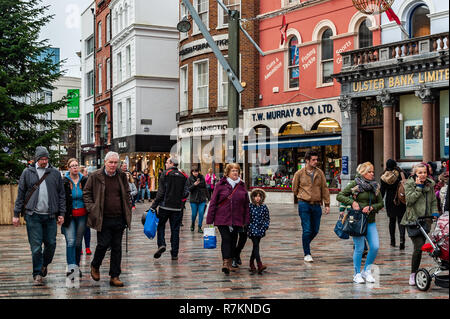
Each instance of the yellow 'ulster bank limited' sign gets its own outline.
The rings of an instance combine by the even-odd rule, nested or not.
[[[407,86],[412,86],[424,83],[447,81],[449,80],[449,69],[440,69],[442,70],[427,71],[396,76],[392,76],[387,78],[371,79],[372,80],[353,82],[352,87],[352,92],[363,92],[382,89],[387,88],[393,88]]]

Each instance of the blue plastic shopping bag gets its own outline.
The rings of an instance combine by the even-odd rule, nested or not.
[[[203,237],[204,248],[207,249],[215,249],[216,247],[216,241],[215,228],[213,227],[207,227],[209,228],[204,228],[203,231],[204,236]]]
[[[153,239],[156,235],[157,228],[159,221],[155,211],[151,209],[148,210],[148,211],[143,214],[147,215],[145,217],[144,230],[145,235],[150,239]]]

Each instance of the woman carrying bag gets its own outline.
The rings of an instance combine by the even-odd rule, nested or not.
[[[437,202],[434,190],[435,181],[429,177],[426,164],[422,163],[415,165],[413,169],[413,175],[409,177],[405,184],[406,207],[406,211],[401,223],[407,227],[408,236],[411,238],[414,246],[412,257],[411,272],[408,285],[415,286],[415,275],[420,266],[422,252],[421,248],[425,243],[426,239],[419,229],[415,225],[418,218],[424,216],[431,216],[433,212],[437,210]],[[422,225],[428,234],[431,228],[430,220],[426,220]]]
[[[385,205],[389,221],[390,245],[395,248],[396,242],[395,234],[396,222],[398,225],[400,236],[400,250],[405,249],[405,226],[401,225],[401,221],[404,215],[406,209],[406,205],[400,202],[397,197],[397,191],[399,183],[406,178],[402,169],[398,167],[396,162],[390,158],[386,163],[386,169],[381,176],[381,194],[384,199],[385,194]]]
[[[244,183],[240,178],[240,164],[232,163],[226,166],[224,176],[215,186],[208,209],[207,218],[207,224],[213,224],[218,227],[221,237],[221,249],[223,261],[222,272],[228,275],[230,271],[235,270],[232,266],[232,259],[235,255],[238,233],[245,231],[244,226],[248,225],[250,220],[250,210],[249,205],[250,201],[247,189]]]
[[[357,166],[357,174],[355,180],[349,183],[337,196],[338,201],[348,206],[351,206],[353,210],[360,211],[367,216],[367,231],[366,235],[360,236],[353,236],[354,245],[355,247],[353,255],[354,273],[353,281],[356,283],[363,283],[366,281],[373,284],[375,280],[371,274],[370,269],[377,255],[379,244],[379,238],[376,226],[375,219],[376,213],[383,208],[383,200],[381,196],[380,187],[378,183],[374,180],[374,167],[370,162],[366,162]],[[369,250],[363,272],[361,274],[362,255],[363,255],[365,239],[367,239],[369,246]]]

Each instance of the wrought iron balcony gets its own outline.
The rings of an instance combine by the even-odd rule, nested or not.
[[[402,59],[432,52],[444,52],[449,50],[448,43],[449,32],[434,34],[386,44],[365,48],[344,52],[341,53],[343,60],[343,71],[347,71],[346,68],[369,64],[377,62],[390,63],[395,63],[398,59]]]

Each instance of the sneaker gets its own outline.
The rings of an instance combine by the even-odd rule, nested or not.
[[[313,262],[313,259],[311,255],[307,255],[304,257],[304,261],[307,262]]]
[[[366,282],[371,283],[375,283],[375,280],[373,276],[371,275],[370,271],[363,271],[361,275],[362,275],[362,276],[365,280]]]
[[[353,282],[360,284],[364,283],[365,282],[361,274],[362,273],[359,273],[355,275],[353,279]]]
[[[237,261],[234,257],[232,260],[232,267],[234,268],[238,268],[239,266],[237,263]]]
[[[410,286],[414,286],[416,285],[415,280],[415,275],[416,275],[415,273],[411,273],[410,276],[409,280],[409,284]]]
[[[86,248],[86,255],[91,255],[92,253],[93,252],[89,249],[91,248]]]
[[[162,253],[166,251],[166,247],[165,246],[161,246],[161,248],[160,246],[156,252],[155,251],[154,258],[156,258],[157,259],[161,257]]]
[[[43,284],[43,280],[42,276],[38,275],[37,274],[34,278],[34,280],[33,285],[36,286],[42,286]]]

